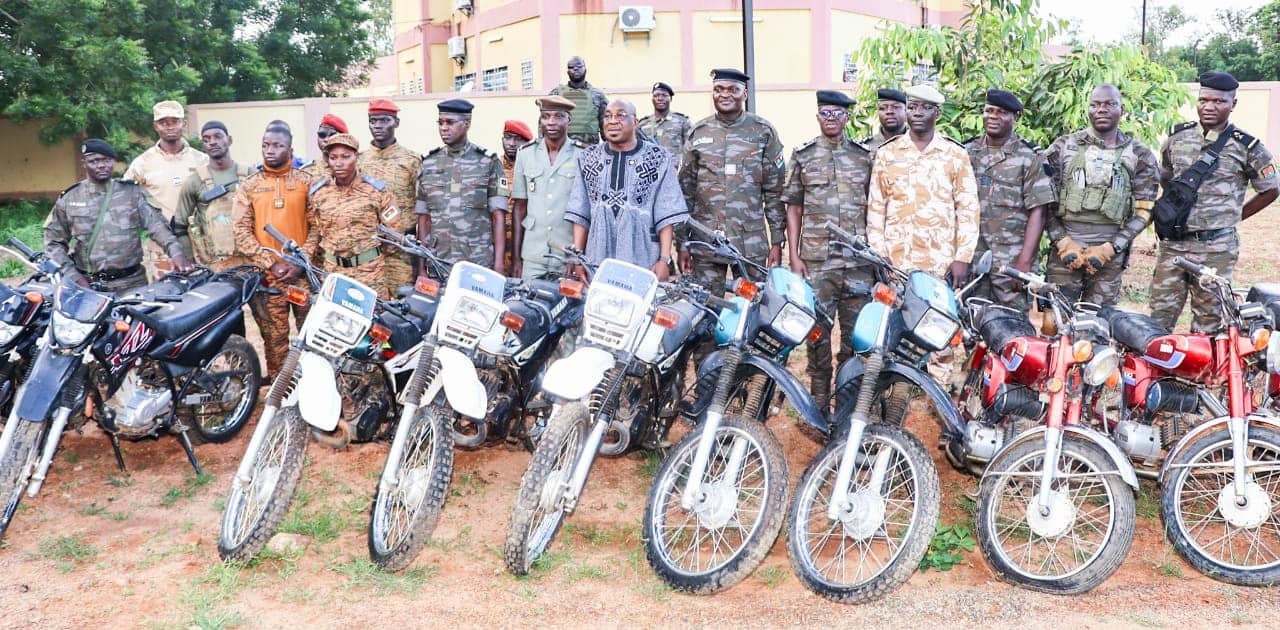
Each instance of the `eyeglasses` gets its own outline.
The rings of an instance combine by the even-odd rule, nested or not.
[[[836,120],[845,118],[847,114],[846,110],[830,109],[822,109],[818,111],[818,116],[825,120]]]
[[[607,112],[603,114],[602,120],[607,121],[626,121],[630,116],[627,112],[623,112],[613,113]]]
[[[338,133],[337,131],[317,131],[317,137],[320,139],[326,139]]]

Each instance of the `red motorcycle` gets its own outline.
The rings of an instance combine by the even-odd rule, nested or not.
[[[1134,532],[1136,475],[1127,458],[1107,436],[1085,425],[1082,410],[1093,389],[1118,381],[1119,354],[1111,348],[1108,327],[1091,305],[1070,303],[1055,286],[1036,276],[1005,267],[1000,273],[1023,280],[1029,291],[1049,305],[1056,330],[1052,335],[1037,335],[1023,314],[990,304],[978,317],[979,345],[970,364],[970,379],[960,394],[970,420],[963,448],[947,445],[953,460],[962,454],[967,466],[990,455],[979,486],[976,530],[982,554],[1000,578],[1025,588],[1058,594],[1079,594],[1098,586],[1118,568],[1130,548]],[[979,396],[980,406],[963,399]]]

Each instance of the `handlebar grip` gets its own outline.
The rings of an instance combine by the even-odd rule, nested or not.
[[[854,235],[848,232],[831,221],[826,222],[825,227],[828,231],[849,242],[850,245],[858,246],[862,245],[859,239]]]
[[[264,227],[264,231],[276,239],[283,245],[284,245],[292,241],[285,236],[270,224],[266,224]]]
[[[712,295],[706,299],[706,304],[711,307],[718,310],[733,307],[733,301]]]
[[[1196,275],[1202,275],[1205,271],[1205,267],[1187,260],[1179,256],[1173,258],[1172,263],[1183,270]]]
[[[17,236],[11,236],[7,241],[8,244],[18,250],[30,260],[34,260],[38,254],[19,239]]]
[[[1028,283],[1038,285],[1044,283],[1044,279],[1035,275],[1023,272],[1011,266],[1005,265],[996,270],[998,274],[1018,279]]]

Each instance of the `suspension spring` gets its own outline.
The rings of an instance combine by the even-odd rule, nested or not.
[[[280,406],[285,398],[290,394],[297,383],[297,366],[300,358],[301,348],[292,344],[281,367],[280,374],[274,381],[268,393],[266,404],[276,407]],[[281,377],[288,374],[287,378]]]
[[[865,421],[868,417],[870,408],[884,363],[883,352],[873,352],[867,359],[854,410],[854,417]]]
[[[723,413],[726,407],[733,381],[742,358],[742,350],[734,346],[730,346],[725,352],[725,360],[721,366],[709,411],[713,410],[719,413]],[[756,395],[758,406],[760,394]]]
[[[435,344],[427,342],[420,352],[417,365],[406,386],[405,397],[405,402],[410,405],[419,406],[427,383],[434,379],[437,371],[434,359]]]

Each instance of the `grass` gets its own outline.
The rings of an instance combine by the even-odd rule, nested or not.
[[[166,507],[171,507],[182,500],[192,498],[198,489],[208,485],[216,478],[212,475],[201,473],[195,477],[187,479],[182,486],[178,486],[170,487],[162,497],[160,501],[161,506]]]
[[[55,200],[43,198],[32,198],[23,200],[0,202],[0,234],[16,236],[32,249],[43,250],[43,225]],[[29,274],[29,268],[8,256],[4,256],[0,266],[0,278],[25,276]]]
[[[1148,483],[1142,483],[1135,497],[1136,504],[1135,511],[1139,517],[1150,519],[1157,519],[1160,515],[1160,493],[1158,488],[1154,484]]]
[[[605,571],[601,569],[583,564],[567,567],[563,579],[563,583],[567,585],[586,579],[601,581],[609,579],[609,574]]]
[[[768,588],[775,588],[781,584],[786,578],[789,573],[787,569],[781,566],[774,565],[761,568],[757,571],[755,575],[758,580]]]
[[[87,543],[81,534],[63,535],[54,538],[46,538],[39,544],[39,555],[44,558],[53,560],[61,572],[66,573],[72,570],[77,566],[91,561],[97,558],[99,549]]]
[[[332,565],[330,569],[346,578],[348,586],[372,590],[376,595],[397,594],[413,594],[439,571],[434,567],[412,567],[400,573],[387,573],[368,559],[353,556],[344,562]]]
[[[663,461],[663,456],[660,452],[654,451],[646,451],[640,467],[640,475],[643,479],[652,480],[656,475]]]
[[[920,564],[918,570],[922,572],[932,569],[939,571],[947,571],[964,560],[963,552],[974,552],[976,542],[972,535],[972,530],[962,525],[946,525],[938,528],[931,541],[927,552]]]

